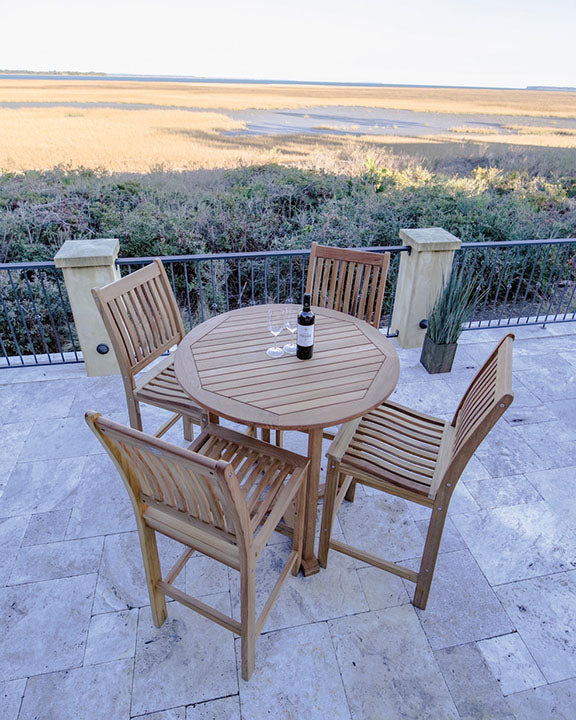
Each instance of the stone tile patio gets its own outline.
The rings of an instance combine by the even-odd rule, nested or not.
[[[0,370],[0,719],[5,720],[259,720],[269,717],[291,720],[498,719],[538,720],[575,718],[576,709],[576,326],[565,324],[518,329],[514,355],[515,403],[488,438],[467,469],[453,499],[427,611],[423,612],[410,605],[413,585],[344,556],[332,553],[329,569],[311,578],[289,577],[258,642],[256,670],[249,684],[239,678],[239,645],[233,635],[176,603],[169,603],[169,619],[159,631],[152,624],[131,508],[119,477],[82,419],[85,410],[94,409],[126,422],[120,378],[86,378],[81,366]],[[426,528],[427,510],[359,488],[355,504],[342,507],[335,533],[415,568]],[[418,363],[419,352],[399,349],[402,371],[396,399],[447,418],[479,365],[505,331],[492,329],[464,334],[451,375],[430,377]],[[193,556],[180,580],[181,586],[227,613],[238,613],[237,575],[201,556]],[[289,550],[285,538],[278,536],[260,559],[258,600],[261,604]],[[161,542],[162,561],[166,569],[178,553],[174,542]],[[147,407],[143,422],[151,430],[164,419],[161,411]],[[287,445],[304,451],[304,437],[288,434]],[[175,427],[169,437],[182,445],[181,428]]]

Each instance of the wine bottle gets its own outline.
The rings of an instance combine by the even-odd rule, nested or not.
[[[308,359],[312,358],[313,350],[315,316],[310,307],[311,301],[311,295],[305,292],[304,297],[303,310],[298,314],[297,343],[297,349],[296,356],[300,359]]]

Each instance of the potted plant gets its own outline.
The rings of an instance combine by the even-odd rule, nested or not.
[[[420,361],[429,373],[439,373],[450,372],[463,324],[469,320],[473,306],[473,295],[476,288],[468,275],[461,266],[451,274],[447,282],[443,282],[443,287],[427,319],[427,330],[424,340]]]

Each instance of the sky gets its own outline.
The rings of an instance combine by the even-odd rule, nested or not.
[[[82,0],[0,0],[1,41],[0,64],[1,69],[48,70],[234,78],[403,84],[520,87],[531,85],[576,86],[575,40],[576,36],[576,0],[309,0],[204,0],[101,0],[89,3]]]

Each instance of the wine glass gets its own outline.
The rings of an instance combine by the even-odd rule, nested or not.
[[[276,342],[274,346],[267,349],[266,354],[272,358],[278,358],[283,356],[284,352],[282,348],[278,344],[277,338],[284,328],[284,317],[282,311],[278,308],[268,310],[268,326],[269,330],[275,338]]]
[[[298,325],[297,321],[298,317],[298,306],[294,305],[286,305],[284,308],[284,326],[291,334],[290,342],[284,345],[283,348],[284,352],[289,355],[295,355],[298,347],[294,341],[294,335],[296,332]]]

